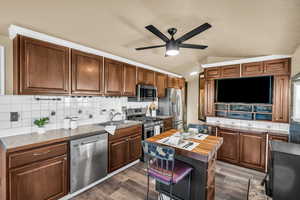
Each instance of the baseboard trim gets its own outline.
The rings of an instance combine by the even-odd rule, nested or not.
[[[113,172],[108,174],[107,176],[89,185],[84,188],[81,189],[74,193],[70,194],[67,195],[59,199],[60,200],[68,200],[80,194],[97,185],[113,176],[127,169],[140,162],[140,160],[137,160],[133,162]]]

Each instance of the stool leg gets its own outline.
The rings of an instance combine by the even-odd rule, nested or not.
[[[169,192],[170,196],[170,200],[174,199],[173,198],[172,194],[173,190],[173,184],[171,182],[170,189],[170,194]]]
[[[191,184],[191,171],[189,174],[188,190],[188,199],[190,200],[191,198],[191,186],[190,188]]]
[[[147,177],[147,200],[149,199],[149,174]]]

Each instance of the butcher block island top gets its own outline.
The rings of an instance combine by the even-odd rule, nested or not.
[[[209,135],[205,139],[201,140],[195,139],[189,138],[191,139],[186,139],[184,140],[193,141],[198,143],[200,144],[190,151],[185,149],[179,148],[173,146],[171,147],[175,148],[176,154],[177,154],[191,158],[197,160],[204,162],[209,162],[213,157],[214,159],[215,155],[223,143],[223,138]],[[168,131],[167,131],[160,134],[147,139],[148,143],[149,142],[159,143],[157,141],[158,141],[171,136],[176,133],[180,131],[173,129]],[[158,143],[162,145],[166,144]]]

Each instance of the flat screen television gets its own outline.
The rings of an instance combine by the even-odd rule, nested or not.
[[[238,78],[232,79],[223,79],[217,80],[215,85],[216,89],[216,98],[217,102],[232,103],[251,103],[268,104],[272,104],[273,82],[273,76],[266,76],[264,77]]]

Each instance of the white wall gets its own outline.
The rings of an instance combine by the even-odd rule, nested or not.
[[[0,35],[0,45],[4,46],[5,50],[5,66],[6,64],[5,73],[5,78],[6,76],[5,85],[5,90],[6,94],[12,94],[13,90],[13,55],[12,51],[13,51],[12,45],[12,41],[6,36],[2,35]]]
[[[298,47],[294,53],[292,59],[292,76],[298,73],[300,73],[300,46],[298,46]]]
[[[195,76],[193,79],[188,81],[187,101],[187,124],[192,123],[199,123],[198,116],[198,106],[199,88],[199,80],[198,76]]]

